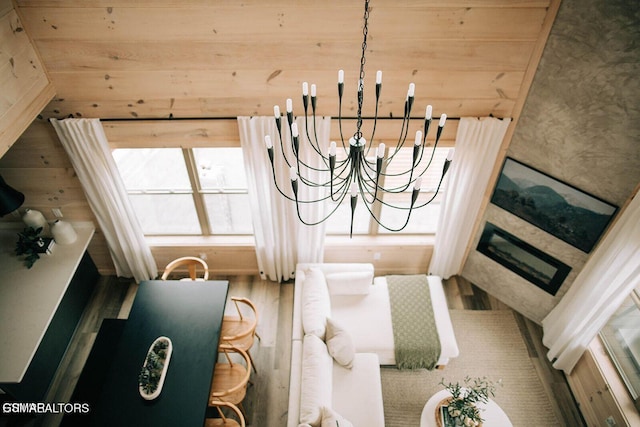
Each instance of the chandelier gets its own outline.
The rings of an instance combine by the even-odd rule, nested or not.
[[[430,167],[446,121],[446,114],[442,114],[439,120],[433,146],[426,165],[422,162],[432,121],[432,105],[426,107],[423,130],[417,130],[413,147],[412,161],[399,170],[394,166],[393,171],[389,172],[391,164],[402,156],[398,155],[406,142],[414,99],[415,84],[411,83],[408,88],[399,138],[395,148],[391,151],[381,142],[371,154],[378,116],[378,110],[382,84],[382,71],[377,71],[375,94],[376,101],[371,136],[368,144],[362,133],[362,108],[364,97],[364,84],[369,12],[369,0],[365,0],[362,50],[357,88],[357,106],[356,129],[346,144],[342,129],[342,100],[344,89],[344,70],[338,71],[338,94],[339,98],[338,119],[341,146],[332,141],[324,152],[319,145],[315,127],[317,98],[315,85],[306,83],[302,83],[302,97],[304,112],[304,125],[309,147],[319,159],[319,167],[302,160],[300,154],[300,131],[294,119],[292,99],[286,99],[286,114],[291,157],[287,156],[283,139],[282,120],[279,106],[274,106],[274,115],[279,138],[279,150],[290,172],[291,195],[285,193],[278,182],[274,160],[274,144],[268,134],[264,138],[271,166],[275,187],[282,196],[295,203],[298,218],[305,225],[317,225],[325,221],[336,212],[349,193],[351,210],[350,237],[353,233],[354,216],[359,197],[373,219],[384,229],[394,232],[403,230],[407,225],[414,209],[419,209],[431,203],[437,195],[450,164],[453,150],[449,150],[436,188],[431,197],[417,203],[423,176]],[[324,203],[330,199],[336,205],[319,220],[305,220],[300,211],[301,204]],[[406,213],[405,223],[397,228],[381,223],[380,205]],[[304,199],[299,197],[300,185],[324,190],[325,194],[317,198]],[[401,205],[386,200],[384,194],[397,194],[407,192],[407,201]],[[313,122],[311,134],[308,125],[310,104]],[[393,185],[385,185],[384,178],[391,178]],[[324,174],[324,179],[311,179],[319,173]],[[406,191],[412,186],[411,195]],[[403,182],[398,185],[399,178]]]

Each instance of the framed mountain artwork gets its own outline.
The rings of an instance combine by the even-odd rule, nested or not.
[[[491,199],[492,203],[538,227],[558,238],[587,253],[591,251],[606,229],[617,211],[617,207],[558,180],[511,158],[506,158]]]

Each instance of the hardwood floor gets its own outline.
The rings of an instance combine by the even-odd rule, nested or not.
[[[256,343],[251,351],[258,371],[251,376],[253,385],[249,388],[244,406],[248,416],[248,427],[281,427],[286,425],[288,402],[292,317],[294,286],[293,281],[281,284],[262,280],[256,276],[219,276],[211,278],[230,280],[229,295],[246,297],[252,300],[258,308],[260,316],[258,330],[262,340]],[[133,282],[104,276],[100,281],[88,306],[52,386],[47,400],[51,402],[68,402],[103,318],[126,318],[137,289]],[[545,356],[546,351],[541,342],[542,332],[539,326],[516,313],[516,317],[530,356],[558,417],[568,427],[579,427],[585,425],[563,374],[551,367]],[[510,310],[510,308],[464,279],[457,277],[447,281],[445,288],[449,309],[482,310]],[[50,416],[40,419],[0,419],[0,426],[32,426],[55,427],[60,421],[59,417]]]

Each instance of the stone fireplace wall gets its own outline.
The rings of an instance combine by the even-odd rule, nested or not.
[[[640,36],[637,1],[563,0],[521,117],[507,153],[510,157],[621,208],[632,195],[640,180],[640,109],[639,48]],[[539,323],[566,293],[590,255],[572,246],[490,203],[483,214],[482,221],[461,275],[532,320]],[[554,297],[475,250],[486,220],[540,250],[571,266],[571,271]],[[559,135],[572,135],[566,139]]]

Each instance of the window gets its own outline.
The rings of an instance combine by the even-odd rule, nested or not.
[[[443,184],[433,202],[419,209],[413,210],[408,225],[399,233],[408,234],[435,234],[440,210],[440,205],[445,189]],[[420,194],[415,206],[422,204],[433,196],[437,188],[449,148],[437,148],[430,165],[423,177]],[[402,148],[390,165],[395,169],[387,170],[388,175],[382,184],[385,188],[402,188],[408,181],[408,175],[396,176],[390,176],[402,171],[411,163],[413,148]],[[353,234],[388,234],[393,233],[380,226],[371,216],[359,197],[355,213]],[[351,214],[350,197],[346,196],[342,204],[327,222],[327,234],[348,234]],[[395,230],[403,226],[406,221],[408,210],[400,210],[391,208],[383,204],[379,204],[373,208],[382,223]],[[404,192],[393,194],[388,193],[382,195],[382,200],[395,206],[409,207],[413,186],[409,186]],[[424,155],[416,169],[421,172],[430,160],[431,150],[426,148]]]
[[[130,148],[113,150],[113,155],[136,214],[145,235],[214,235],[228,234],[235,235],[252,234],[252,229],[246,178],[241,148],[195,148],[191,149],[169,148]]]
[[[623,303],[600,332],[600,336],[612,360],[629,391],[633,400],[638,402],[640,395],[640,288],[637,288]]]

